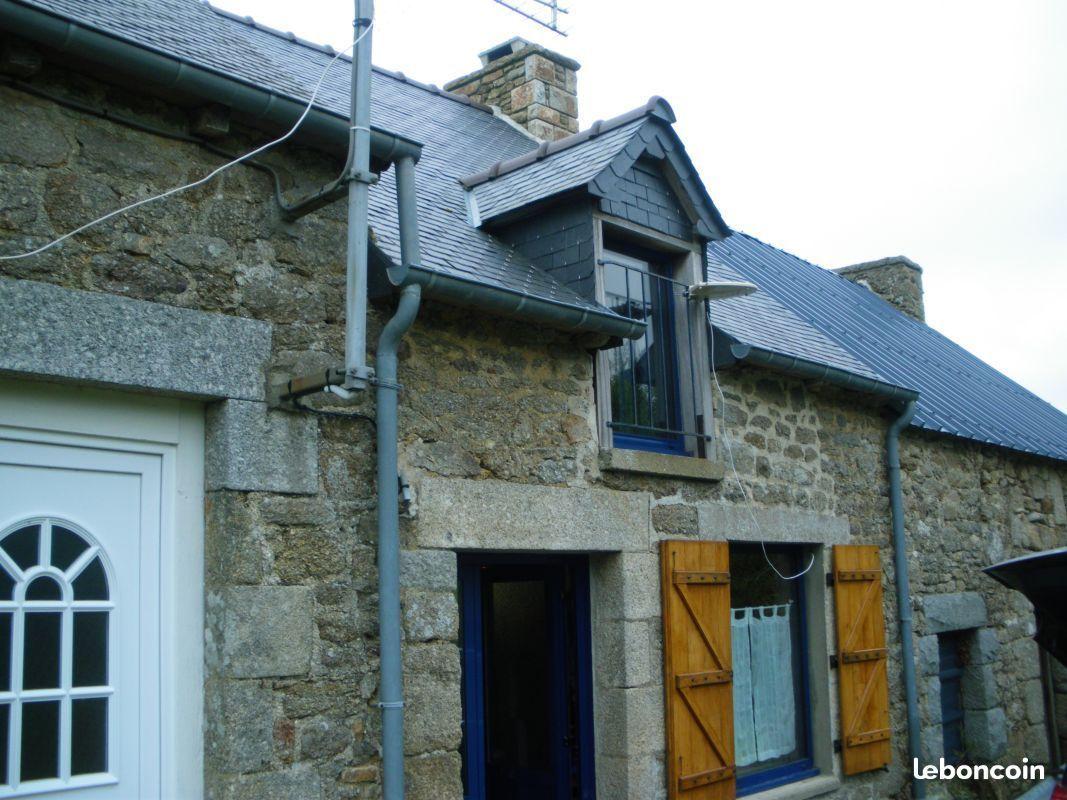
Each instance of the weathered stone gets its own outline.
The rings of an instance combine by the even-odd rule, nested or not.
[[[642,451],[613,448],[600,450],[600,463],[601,469],[612,471],[627,472],[697,480],[717,481],[723,479],[724,467],[722,461],[682,456],[678,456]]]
[[[231,400],[208,407],[207,416],[207,445],[205,455],[205,482],[208,489],[233,489],[247,491],[268,491],[311,494],[318,490],[317,423],[312,416],[268,409],[265,403]]]
[[[427,641],[435,639],[455,639],[458,635],[458,606],[455,593],[407,589],[402,591],[404,629],[407,639],[415,641]]]
[[[583,551],[628,550],[647,550],[649,543],[649,499],[646,493],[590,489],[557,488],[490,481],[427,479],[420,486],[417,534],[422,546],[461,549],[535,550],[540,549]]]
[[[651,649],[651,638],[648,620],[605,622],[598,633],[599,646],[596,661],[595,670],[610,687],[631,688],[646,684],[651,680],[652,672],[651,667],[653,656]]]
[[[663,505],[655,505],[652,509],[652,523],[656,534],[661,537],[672,536],[684,536],[691,537],[696,535],[699,528],[697,510],[693,505],[682,503],[671,503]]]
[[[968,711],[965,715],[965,749],[969,757],[978,761],[995,761],[1003,754],[1007,746],[1007,720],[1003,708],[993,708],[988,710]]]
[[[263,399],[265,386],[263,369],[270,349],[270,325],[254,320],[232,317],[38,283],[0,278],[0,305],[9,310],[0,317],[0,372],[25,373],[38,377],[208,398]]]
[[[925,629],[927,633],[939,633],[983,627],[987,621],[986,608],[984,598],[976,592],[962,592],[961,593],[926,595],[922,600],[925,617]]]
[[[727,537],[731,540],[833,544],[848,543],[851,537],[848,518],[788,509],[746,508],[724,503],[720,504],[703,504],[698,506],[700,538],[719,539]]]
[[[988,665],[968,665],[964,670],[961,683],[961,694],[964,708],[970,710],[980,710],[993,708],[999,704],[996,682],[992,668]]]
[[[208,746],[205,751],[209,759],[217,762],[218,768],[225,772],[251,772],[263,769],[270,764],[273,754],[274,713],[272,692],[257,681],[241,680],[237,681],[222,681],[208,689],[209,717],[215,724],[209,724],[206,731]]]
[[[414,756],[405,759],[406,791],[408,800],[463,800],[463,788],[461,780],[461,761],[458,752],[448,752]]]
[[[973,665],[992,664],[996,663],[999,651],[999,640],[995,630],[991,628],[980,628],[971,639],[968,657],[968,662]]]
[[[312,590],[307,587],[289,586],[243,587],[229,588],[213,598],[209,595],[209,623],[218,620],[211,628],[219,632],[221,667],[227,674],[240,678],[290,676],[306,674],[310,667],[314,626],[314,602]]]
[[[1045,721],[1045,708],[1044,693],[1041,681],[1036,679],[1026,681],[1022,688],[1024,705],[1027,720],[1034,725],[1043,725]]]
[[[302,765],[283,772],[272,772],[241,776],[228,782],[223,795],[226,800],[322,800],[322,787],[319,774],[309,767]]]
[[[376,782],[378,779],[379,769],[377,764],[366,764],[354,767],[347,767],[342,770],[339,780],[343,783],[352,784]]]
[[[352,731],[345,721],[330,717],[317,717],[298,721],[296,726],[297,740],[301,757],[311,759],[323,758],[337,754],[348,746],[352,737]]]
[[[637,553],[623,553],[591,559],[592,589],[593,603],[602,619],[645,619],[657,617],[660,612],[660,596],[657,588],[659,577],[659,558],[650,552]]]
[[[457,560],[455,552],[444,550],[403,550],[400,554],[400,582],[402,587],[413,589],[424,589],[450,591],[455,591],[457,587]]]
[[[610,755],[624,755],[653,754],[662,752],[664,744],[664,723],[663,692],[661,686],[654,687],[605,689],[599,695],[602,707],[602,745],[604,753]]]
[[[477,477],[482,473],[481,465],[471,453],[453,442],[436,441],[432,442],[421,442],[411,448],[408,454],[408,464],[443,476],[456,477]]]
[[[920,675],[929,676],[938,674],[940,657],[939,652],[939,643],[936,635],[920,636],[918,642],[918,651],[919,669]]]
[[[462,708],[459,682],[457,677],[448,675],[439,676],[420,673],[405,676],[404,692],[405,696],[405,753],[409,755],[442,750],[453,750],[458,747],[462,737]]]

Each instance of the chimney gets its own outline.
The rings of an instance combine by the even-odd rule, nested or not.
[[[445,90],[465,95],[478,102],[494,107],[541,140],[557,140],[578,131],[576,87],[576,72],[580,66],[578,62],[521,38],[515,37],[480,54],[482,66],[479,70],[445,84]]]
[[[922,269],[918,264],[903,256],[894,256],[874,261],[861,263],[836,269],[834,271],[851,281],[865,287],[885,300],[907,315],[921,322],[925,322],[922,282]]]

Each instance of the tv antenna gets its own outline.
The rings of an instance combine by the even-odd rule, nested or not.
[[[568,9],[561,7],[558,0],[493,0],[498,4],[566,38],[567,34],[559,25],[561,14],[565,15],[569,13]]]

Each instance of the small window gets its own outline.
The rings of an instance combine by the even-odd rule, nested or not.
[[[731,597],[731,633],[733,661],[734,734],[738,795],[749,794],[815,775],[810,744],[811,732],[803,580],[783,580],[769,567],[768,558],[782,575],[794,575],[806,564],[804,547],[767,545],[766,558],[760,545],[730,544]]]
[[[113,694],[109,673],[112,608],[107,571],[101,550],[71,524],[50,519],[37,519],[17,525],[0,537],[0,780],[8,797],[63,788],[73,780],[84,783],[86,776],[108,772],[108,716]]]
[[[610,396],[601,401],[613,447],[682,455],[702,453],[705,438],[701,429],[703,417],[698,376],[703,375],[693,360],[693,347],[701,333],[699,311],[693,312],[687,299],[688,284],[675,278],[678,257],[628,246],[626,253],[618,252],[626,244],[618,242],[616,250],[604,250],[601,276],[605,304],[616,313],[646,323],[645,331],[639,339],[627,340],[606,352],[601,364],[608,374],[599,386]]]
[[[960,764],[965,758],[963,739],[964,714],[962,699],[962,679],[965,667],[964,652],[964,635],[958,632],[942,633],[938,636],[939,654],[939,672],[941,707],[941,721],[945,763]]]

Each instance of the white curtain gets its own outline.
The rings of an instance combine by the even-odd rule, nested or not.
[[[736,763],[739,767],[785,755],[796,748],[795,728],[796,718],[791,627],[792,603],[732,609],[731,629],[733,658],[733,677],[735,752]]]

